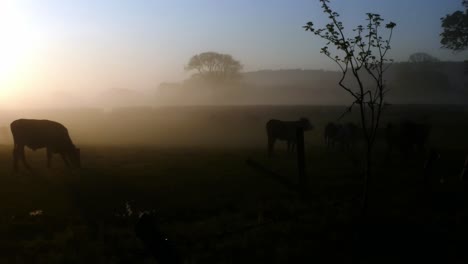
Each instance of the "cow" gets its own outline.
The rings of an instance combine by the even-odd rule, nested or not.
[[[408,152],[415,151],[424,152],[426,148],[426,145],[431,129],[430,125],[426,124],[417,123],[410,121],[403,121],[397,126],[391,123],[388,123],[385,132],[386,142],[387,140],[388,154],[392,151],[395,146],[399,148],[400,152],[404,154],[408,154]]]
[[[343,125],[341,124],[329,123],[325,128],[325,133],[324,131],[325,139],[326,143],[328,147],[334,147],[337,143],[343,150],[348,149],[352,149],[356,143],[358,139],[359,127],[352,122]]]
[[[19,119],[12,122],[10,126],[13,137],[14,144],[13,155],[13,166],[15,171],[18,171],[18,160],[21,159],[26,168],[31,169],[25,158],[25,153],[24,148],[25,146],[35,151],[36,150],[42,148],[47,148],[47,168],[51,167],[52,154],[56,153],[60,154],[67,167],[73,166],[80,167],[80,149],[75,147],[71,140],[67,129],[60,123],[48,120]]]
[[[341,128],[338,132],[337,136],[337,140],[340,144],[343,150],[348,149],[353,149],[357,142],[359,138],[359,127],[355,124],[351,122],[349,122],[341,127]]]
[[[312,130],[313,126],[307,118],[302,118],[297,121],[284,121],[273,119],[268,121],[266,125],[266,129],[268,138],[268,152],[269,156],[272,156],[275,142],[277,140],[287,141],[287,146],[288,152],[293,152],[297,141],[297,130],[301,128],[305,131]]]

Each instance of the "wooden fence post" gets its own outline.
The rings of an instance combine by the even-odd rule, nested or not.
[[[306,173],[305,156],[304,135],[304,131],[302,128],[298,128],[296,131],[297,154],[298,168],[298,178],[299,190],[304,194],[307,188],[308,181],[307,178]]]

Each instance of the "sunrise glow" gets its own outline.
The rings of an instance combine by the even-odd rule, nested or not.
[[[27,73],[32,71],[31,67],[40,54],[40,50],[43,48],[44,40],[39,29],[37,29],[23,7],[13,1],[3,1],[0,5],[0,83],[0,101],[4,102],[10,97],[15,95],[19,86],[30,77]]]

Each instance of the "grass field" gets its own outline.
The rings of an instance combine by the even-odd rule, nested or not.
[[[175,117],[171,122],[173,130],[178,131],[176,144],[160,144],[170,133],[159,130],[160,139],[147,146],[138,141],[121,144],[91,144],[84,133],[76,136],[82,152],[82,169],[68,170],[57,156],[50,171],[45,168],[45,151],[27,151],[26,155],[35,170],[12,173],[11,145],[0,145],[0,263],[155,263],[133,232],[139,212],[155,211],[161,222],[161,228],[174,243],[186,263],[349,263],[358,258],[365,263],[397,263],[403,260],[442,260],[446,263],[464,263],[468,260],[466,250],[468,236],[466,187],[458,179],[467,151],[468,112],[462,109],[420,107],[416,109],[400,108],[388,114],[386,121],[401,118],[422,117],[433,126],[429,146],[440,148],[441,158],[435,172],[446,177],[446,184],[440,184],[435,178],[426,189],[422,184],[422,168],[426,155],[415,153],[404,159],[397,152],[385,160],[385,147],[380,141],[375,152],[375,173],[370,194],[370,217],[363,222],[358,218],[362,185],[360,148],[350,152],[325,148],[322,138],[323,125],[336,118],[342,108],[326,111],[318,107],[294,108],[283,107],[266,110],[241,108],[218,111],[213,115],[194,116],[190,124]],[[296,159],[279,144],[275,158],[267,159],[263,125],[267,116],[286,118],[294,116],[308,116],[317,127],[306,135],[306,156],[309,184],[306,198],[249,166],[245,162],[249,157],[295,185],[297,181]],[[136,139],[149,138],[150,132],[137,130],[138,122],[163,122],[158,118],[148,117],[131,125],[138,135]],[[210,123],[214,129],[201,133]],[[69,127],[78,127],[79,123],[72,123]],[[130,131],[114,131],[122,134]],[[187,131],[194,133],[192,139]],[[234,120],[227,125],[225,121]]]

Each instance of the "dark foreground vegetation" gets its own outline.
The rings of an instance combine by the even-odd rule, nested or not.
[[[71,136],[82,151],[82,170],[68,170],[57,157],[50,170],[46,169],[46,155],[44,150],[26,152],[34,171],[21,170],[15,175],[12,168],[12,148],[6,139],[0,150],[0,263],[157,263],[135,234],[135,225],[141,212],[153,212],[159,219],[161,230],[176,248],[185,263],[389,263],[435,261],[446,263],[466,263],[468,240],[468,185],[458,180],[468,151],[468,108],[460,106],[390,106],[385,110],[383,123],[405,119],[432,124],[428,148],[437,148],[441,156],[431,170],[433,176],[424,185],[422,169],[429,153],[413,153],[403,156],[396,150],[387,156],[384,140],[379,139],[374,157],[375,175],[369,195],[369,214],[364,220],[359,217],[362,180],[362,145],[347,151],[326,148],[322,130],[329,121],[336,122],[345,107],[260,107],[198,107],[153,109],[123,110],[119,113],[42,113],[42,117],[60,121],[69,128]],[[315,129],[306,133],[306,161],[309,183],[305,197],[281,182],[297,183],[296,156],[287,152],[285,143],[278,142],[275,154],[270,160],[267,156],[266,121],[272,118],[295,120],[303,116],[309,118]],[[274,180],[246,163],[248,158],[284,178]],[[342,123],[357,120],[352,112],[338,122]],[[22,113],[10,113],[11,119]]]

